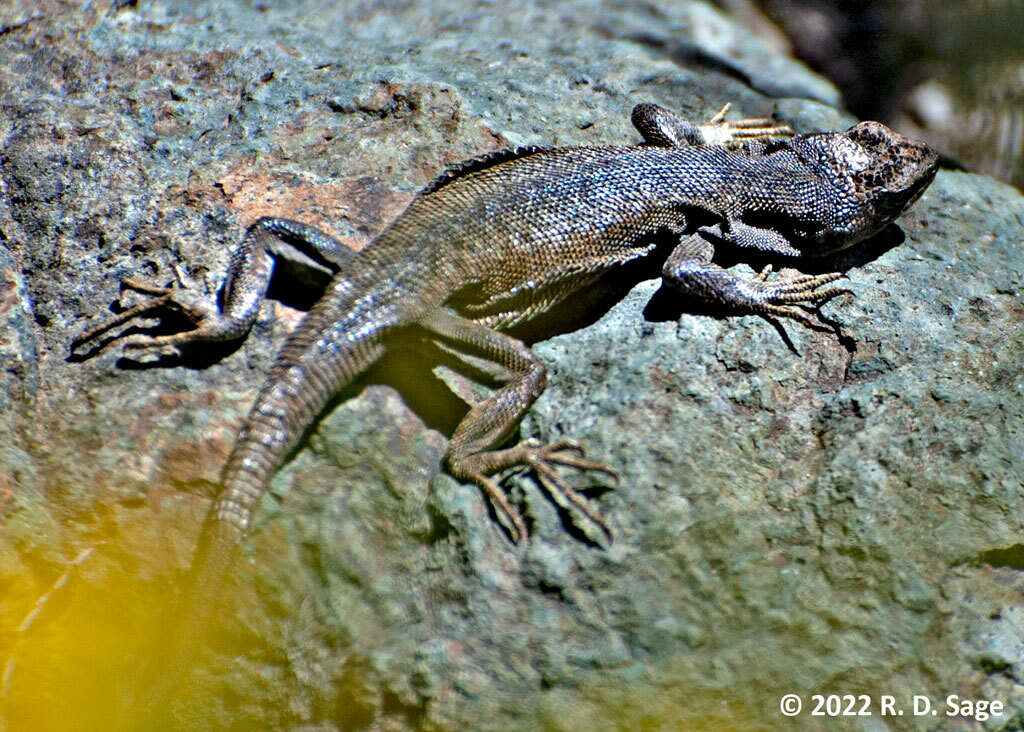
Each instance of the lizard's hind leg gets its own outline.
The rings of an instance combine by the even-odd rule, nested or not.
[[[560,495],[600,528],[610,539],[611,533],[605,521],[588,505],[587,501],[558,474],[554,466],[564,466],[586,471],[600,471],[617,478],[616,472],[606,464],[584,460],[582,448],[568,440],[545,446],[530,438],[509,448],[497,449],[517,427],[526,412],[546,386],[546,371],[542,363],[521,341],[460,316],[449,310],[437,310],[423,319],[421,325],[458,349],[482,356],[508,369],[514,375],[509,382],[472,408],[453,433],[445,459],[449,471],[458,479],[477,484],[491,500],[496,510],[507,522],[513,541],[519,542],[526,538],[526,526],[520,514],[510,503],[495,476],[509,468],[524,466],[530,468],[552,496]]]
[[[151,298],[91,327],[72,340],[71,353],[102,335],[131,321],[163,311],[178,311],[194,325],[193,329],[166,335],[133,334],[122,337],[115,337],[101,343],[97,350],[118,341],[124,349],[156,349],[200,341],[229,341],[244,337],[257,317],[260,305],[266,293],[277,260],[285,260],[300,267],[329,276],[335,275],[350,263],[355,253],[319,229],[292,220],[277,218],[261,218],[248,228],[242,241],[232,253],[226,277],[222,304],[215,296],[193,292],[186,287],[155,287],[128,278],[122,281],[122,290],[131,290],[151,296]]]
[[[795,132],[787,125],[777,125],[769,118],[747,118],[728,122],[725,117],[731,105],[727,103],[704,124],[696,124],[665,108],[652,103],[642,103],[635,106],[631,115],[631,122],[644,138],[646,144],[659,147],[682,147],[700,145],[717,145],[736,146],[745,141],[762,140],[777,136],[792,136]]]

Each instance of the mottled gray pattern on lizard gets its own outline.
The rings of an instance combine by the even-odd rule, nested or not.
[[[128,287],[154,296],[148,301],[88,330],[73,342],[73,349],[128,321],[166,307],[182,311],[194,321],[196,329],[168,336],[131,335],[122,340],[126,348],[162,348],[192,341],[238,339],[250,330],[277,257],[285,257],[334,275],[324,294],[288,339],[262,387],[225,468],[221,492],[208,516],[194,568],[197,597],[214,598],[235,546],[244,537],[272,475],[331,398],[384,352],[386,335],[398,327],[417,326],[451,348],[485,357],[504,366],[514,378],[471,409],[452,435],[445,461],[452,475],[480,486],[507,522],[514,541],[525,537],[525,525],[498,485],[495,477],[509,467],[528,465],[547,486],[560,492],[607,531],[603,521],[555,470],[555,466],[612,471],[607,466],[586,460],[572,444],[544,446],[528,441],[501,449],[546,384],[545,368],[524,344],[501,331],[551,307],[609,270],[652,253],[656,235],[670,233],[680,240],[662,268],[665,282],[686,296],[736,312],[790,318],[809,324],[813,309],[845,290],[830,285],[840,274],[768,279],[768,271],[744,281],[711,261],[716,245],[725,244],[794,259],[817,256],[854,244],[887,225],[925,190],[938,168],[934,151],[870,121],[840,133],[820,133],[771,142],[766,138],[791,132],[759,120],[724,122],[724,111],[703,126],[694,125],[655,105],[641,104],[632,116],[647,144],[628,147],[525,148],[484,156],[444,172],[367,248],[355,255],[325,233],[286,219],[262,219],[251,226],[231,261],[222,306],[182,289],[156,288],[128,281]]]

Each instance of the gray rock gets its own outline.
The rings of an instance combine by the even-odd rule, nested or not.
[[[478,490],[440,472],[440,455],[474,388],[422,343],[397,351],[343,394],[272,484],[193,688],[182,688],[177,712],[197,728],[379,729],[778,728],[781,694],[872,694],[892,694],[909,710],[913,694],[1000,699],[1010,711],[984,728],[1010,729],[1024,717],[1017,609],[1024,577],[1024,382],[1021,375],[1024,206],[1019,192],[983,177],[945,171],[894,232],[829,264],[848,270],[857,298],[826,307],[836,331],[680,312],[659,304],[657,280],[638,281],[624,297],[556,326],[534,349],[550,367],[550,385],[521,430],[546,441],[572,436],[621,471],[620,483],[574,476],[616,533],[609,546],[525,475],[507,481],[533,532],[527,546],[513,547]],[[632,10],[612,2],[506,5],[328,4],[150,2],[102,4],[17,3],[0,13],[0,196],[1,388],[0,636],[7,650],[0,694],[7,726],[112,728],[130,721],[140,667],[167,647],[165,615],[232,441],[274,352],[299,317],[303,293],[286,286],[243,344],[190,350],[181,360],[134,369],[111,350],[84,361],[68,360],[69,337],[107,312],[125,275],[169,283],[181,274],[214,291],[243,226],[263,214],[287,215],[327,228],[355,247],[365,244],[446,164],[508,144],[614,144],[637,139],[627,120],[632,104],[648,99],[702,118],[730,100],[740,116],[779,112],[802,129],[846,124],[830,87],[700,3],[650,4]],[[796,721],[812,729],[954,729],[948,718],[822,719],[805,714]]]

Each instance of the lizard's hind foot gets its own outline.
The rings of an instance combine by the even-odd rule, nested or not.
[[[527,445],[531,444],[535,447],[528,448],[529,464],[545,488],[553,495],[561,494],[578,510],[602,530],[608,540],[612,540],[611,530],[603,518],[590,507],[586,499],[582,496],[554,470],[553,465],[572,467],[580,470],[601,472],[618,481],[619,476],[617,472],[607,464],[584,459],[584,449],[574,441],[564,440],[545,447],[533,440],[526,440]]]
[[[667,147],[684,147],[694,145],[720,145],[736,147],[747,141],[767,140],[773,137],[790,137],[795,133],[788,125],[778,125],[768,118],[747,118],[731,121],[725,119],[731,105],[727,103],[704,124],[695,124],[667,109],[651,103],[642,103],[635,106],[630,120],[643,137],[648,145]]]
[[[244,335],[245,330],[239,330],[237,323],[223,317],[214,299],[195,294],[185,289],[150,285],[126,278],[121,282],[121,291],[131,290],[151,297],[136,305],[126,309],[86,330],[71,341],[70,348],[73,355],[85,344],[95,341],[104,334],[134,320],[157,316],[161,312],[178,312],[194,325],[194,329],[166,335],[152,335],[141,333],[114,336],[103,340],[96,348],[97,352],[118,341],[124,350],[162,349],[196,341],[228,340]]]
[[[791,137],[795,134],[793,129],[787,125],[777,125],[769,118],[744,118],[732,121],[726,121],[726,115],[731,107],[731,103],[726,103],[718,112],[702,125],[697,126],[703,140],[704,144],[735,145],[748,140],[760,140],[775,137]]]
[[[513,543],[519,543],[527,537],[526,525],[520,513],[511,503],[492,475],[510,468],[524,466],[531,469],[545,489],[555,498],[562,497],[602,531],[608,540],[612,540],[612,533],[606,521],[589,505],[588,501],[555,471],[555,466],[563,466],[585,471],[601,472],[617,480],[619,474],[608,464],[584,459],[584,449],[575,442],[565,440],[546,446],[534,439],[528,439],[510,448],[471,455],[449,463],[450,470],[456,477],[476,484],[483,489],[495,508],[507,522]]]

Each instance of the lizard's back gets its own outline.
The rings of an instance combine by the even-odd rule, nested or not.
[[[651,237],[662,228],[678,230],[693,209],[724,216],[735,206],[726,193],[770,176],[779,179],[775,190],[793,189],[793,198],[806,198],[806,188],[819,184],[806,168],[783,156],[770,160],[717,146],[668,149],[648,146],[532,149],[528,154],[466,173],[444,174],[418,197],[360,256],[354,275],[366,288],[387,279],[413,299],[417,293],[434,307],[447,301],[456,291],[473,292],[474,301],[460,303],[465,314],[495,327],[505,327],[546,308],[614,267],[642,256],[652,250]]]

